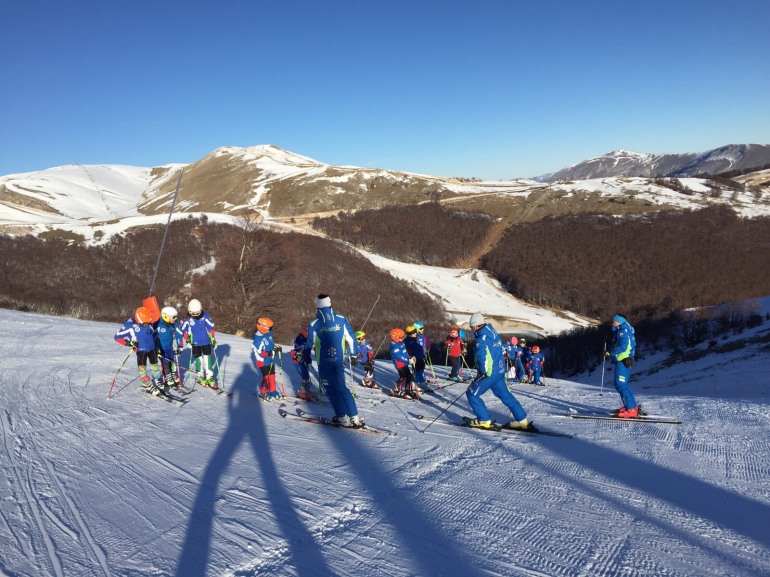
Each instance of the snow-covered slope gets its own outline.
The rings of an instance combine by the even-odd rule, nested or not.
[[[0,310],[0,574],[17,577],[260,576],[551,576],[712,576],[753,577],[770,574],[769,412],[767,322],[749,335],[765,340],[652,374],[633,384],[642,405],[652,412],[681,416],[683,425],[588,422],[558,417],[569,410],[614,409],[619,401],[607,380],[602,387],[599,370],[576,382],[548,378],[548,387],[516,386],[513,390],[538,426],[575,435],[570,439],[487,433],[429,422],[439,414],[455,419],[470,412],[459,383],[417,402],[391,399],[382,392],[357,387],[359,409],[368,423],[397,432],[389,438],[282,420],[275,404],[264,404],[253,395],[258,377],[246,339],[218,335],[221,379],[233,398],[198,389],[182,409],[139,393],[133,359],[120,371],[111,399],[106,395],[126,352],[111,341],[117,326]],[[286,358],[279,379],[289,393],[296,388],[299,379]],[[395,380],[391,364],[377,361],[376,379],[386,387]],[[494,418],[504,420],[508,412],[494,397],[486,396]],[[329,415],[330,407],[299,404],[291,398],[286,404]],[[647,358],[637,368],[644,374],[655,360]],[[699,378],[680,385],[685,375]]]

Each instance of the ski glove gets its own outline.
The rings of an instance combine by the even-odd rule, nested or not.
[[[136,341],[128,341],[126,344],[132,348],[132,351],[136,351],[138,347],[138,342]]]
[[[304,358],[303,353],[299,352],[298,352],[296,354],[295,352],[294,358],[297,363],[302,363],[304,360]]]
[[[633,365],[633,359],[630,357],[626,357],[628,358],[623,359],[622,363],[623,363],[625,367],[630,369]]]
[[[357,356],[350,356],[349,358],[351,367],[353,367],[357,366],[358,362],[358,360]]]

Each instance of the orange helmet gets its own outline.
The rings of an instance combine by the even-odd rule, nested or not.
[[[532,350],[532,353],[536,354],[540,352],[540,347],[536,345],[534,345],[531,350]]]
[[[148,308],[144,307],[139,307],[135,312],[134,318],[137,323],[143,324],[147,324],[152,323],[152,312]]]
[[[390,332],[390,336],[392,340],[396,342],[400,342],[404,340],[405,336],[405,334],[403,330],[399,328],[395,328]]]
[[[305,324],[301,326],[300,333],[302,336],[307,337],[308,335],[309,325]]]
[[[273,326],[273,322],[271,319],[263,317],[258,319],[256,327],[259,332],[263,333],[267,333]]]

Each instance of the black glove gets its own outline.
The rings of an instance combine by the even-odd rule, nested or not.
[[[138,342],[136,341],[128,341],[126,344],[131,347],[134,351],[136,351],[138,347]]]
[[[630,357],[626,357],[628,358],[623,359],[622,363],[623,363],[625,367],[630,369],[633,365],[633,359]]]
[[[279,353],[283,352],[282,351],[282,347],[279,345],[275,345],[274,348],[274,352]]]
[[[357,356],[350,356],[350,363],[352,367],[353,367],[357,366],[358,362],[358,360]]]

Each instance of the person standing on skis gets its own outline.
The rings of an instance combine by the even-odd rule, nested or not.
[[[506,363],[504,358],[501,338],[492,326],[481,313],[474,313],[470,318],[469,324],[473,332],[477,373],[467,390],[466,397],[476,417],[468,423],[472,427],[489,429],[494,428],[489,412],[481,396],[490,389],[510,410],[514,419],[508,423],[505,427],[525,430],[530,427],[526,412],[518,401],[511,393],[506,385],[505,378]]]
[[[399,378],[396,383],[390,394],[392,396],[410,399],[413,398],[419,398],[412,381],[413,377],[410,364],[410,357],[404,342],[405,338],[405,332],[399,328],[394,328],[390,333],[391,343],[389,349],[390,355],[393,363],[398,372]]]
[[[169,306],[165,306],[161,311],[161,316],[155,326],[158,344],[158,348],[161,364],[165,378],[165,382],[168,387],[176,387],[180,386],[180,381],[178,377],[177,370],[178,356],[181,351],[183,339],[183,334],[177,322],[178,312],[176,308]]]
[[[192,350],[192,354],[195,361],[195,370],[198,376],[198,381],[201,386],[205,386],[218,390],[217,382],[214,374],[213,351],[216,345],[214,322],[208,313],[203,310],[201,303],[198,299],[192,299],[188,304],[188,315],[182,325],[183,339]]]
[[[365,372],[363,380],[360,384],[365,387],[372,388],[377,388],[373,380],[374,374],[374,352],[372,347],[367,341],[365,332],[361,331],[357,331],[355,335],[358,347],[358,356],[359,362],[361,362]]]
[[[405,329],[406,337],[404,343],[410,358],[410,364],[412,364],[414,372],[414,383],[418,389],[423,389],[426,383],[425,370],[425,351],[423,346],[418,337],[418,330],[414,325],[410,325]]]
[[[638,418],[639,410],[636,400],[629,383],[631,368],[633,366],[636,344],[634,329],[623,315],[617,314],[612,318],[612,330],[614,334],[611,349],[604,354],[614,360],[614,385],[621,397],[624,406],[617,410],[617,416],[621,418]]]
[[[451,368],[449,380],[456,382],[460,381],[458,374],[460,368],[461,356],[465,355],[466,346],[465,341],[460,337],[458,328],[453,326],[450,330],[448,337],[445,341],[445,345],[447,353],[447,360]]]
[[[311,360],[311,349],[307,339],[308,333],[308,325],[306,324],[301,327],[300,332],[296,335],[291,352],[292,362],[301,378],[300,389],[298,393],[299,398],[312,401],[317,400],[316,394],[310,390],[310,373],[309,369]]]
[[[145,307],[139,307],[135,312],[133,317],[126,320],[123,325],[114,336],[114,340],[121,345],[130,346],[136,354],[139,377],[142,387],[148,392],[156,396],[163,394],[166,390],[163,384],[158,359],[156,340],[156,333],[152,323],[152,312]],[[150,374],[147,374],[147,367],[149,363]]]
[[[355,399],[346,384],[344,362],[348,356],[351,366],[357,361],[358,349],[352,328],[348,320],[343,316],[335,313],[332,308],[330,296],[320,293],[316,300],[316,319],[310,323],[308,331],[308,340],[314,351],[319,374],[320,388],[325,391],[335,412],[332,423],[340,426],[360,428],[364,426],[364,421],[359,417]]]
[[[273,321],[268,318],[264,317],[258,319],[253,339],[253,348],[256,359],[256,366],[260,370],[262,377],[258,396],[266,401],[280,400],[282,397],[276,388],[275,363],[275,354],[281,352],[281,346],[275,344],[272,335]]]
[[[545,386],[545,383],[541,379],[541,374],[545,360],[544,356],[541,352],[539,345],[534,345],[531,349],[531,354],[528,366],[528,370],[530,377],[530,383],[541,386]]]

